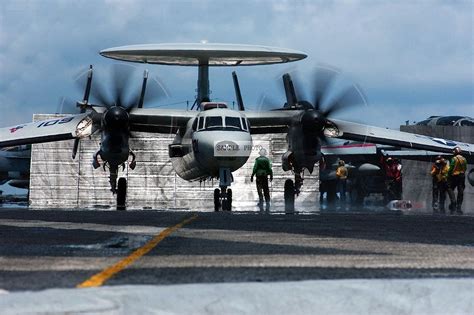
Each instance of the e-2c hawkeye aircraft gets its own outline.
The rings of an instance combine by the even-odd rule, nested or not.
[[[83,100],[77,103],[81,113],[63,118],[40,121],[0,129],[0,146],[7,146],[74,139],[73,158],[76,154],[79,140],[96,132],[101,132],[101,144],[93,158],[94,168],[100,167],[99,158],[110,171],[111,190],[117,193],[117,201],[123,202],[126,195],[126,178],[119,178],[117,184],[117,169],[131,158],[130,169],[135,167],[135,155],[129,147],[129,139],[133,131],[164,133],[176,133],[174,140],[169,146],[169,155],[174,169],[179,176],[190,181],[219,178],[219,187],[214,190],[214,210],[232,210],[232,173],[244,165],[251,154],[252,134],[273,133],[287,133],[288,150],[282,156],[283,171],[292,171],[294,178],[285,180],[285,201],[287,209],[294,207],[294,199],[299,193],[303,183],[303,174],[305,169],[311,172],[322,157],[321,146],[329,138],[339,138],[441,152],[450,152],[458,145],[466,155],[474,155],[474,144],[464,143],[355,123],[331,118],[335,112],[364,98],[355,84],[339,93],[337,97],[328,97],[339,73],[331,70],[321,71],[316,76],[312,102],[301,99],[289,74],[283,75],[283,86],[287,100],[282,107],[275,110],[246,111],[235,72],[233,74],[238,110],[229,109],[224,103],[210,101],[209,66],[245,66],[284,63],[305,59],[307,55],[299,51],[262,46],[202,43],[198,44],[157,44],[124,46],[104,50],[99,53],[104,57],[130,62],[166,65],[198,66],[197,96],[194,106],[189,110],[143,108],[148,75],[145,71],[141,91],[130,101],[124,101],[123,87],[117,87],[114,99],[110,101],[92,82],[92,66],[88,73]],[[90,94],[98,103],[89,102]]]

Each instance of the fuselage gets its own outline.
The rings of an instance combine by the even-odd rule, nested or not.
[[[211,108],[198,113],[195,118],[191,119],[188,123],[185,130],[178,133],[170,147],[170,157],[174,168],[177,174],[182,178],[186,180],[198,180],[219,177],[219,169],[227,169],[232,172],[243,166],[247,161],[250,155],[252,148],[252,139],[249,129],[250,127],[244,114],[243,113],[225,108]]]

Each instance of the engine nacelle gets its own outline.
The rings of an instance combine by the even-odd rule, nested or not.
[[[304,169],[308,169],[310,173],[313,173],[314,165],[322,158],[320,147],[318,132],[306,127],[299,122],[289,127],[287,136],[288,146],[288,150],[282,157],[282,166],[285,171],[292,170],[296,173],[301,173]]]

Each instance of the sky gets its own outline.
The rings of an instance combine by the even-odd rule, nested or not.
[[[367,108],[355,108],[339,113],[337,117],[384,127],[397,128],[407,120],[419,121],[429,116],[454,114],[474,116],[473,1],[248,1],[244,0],[190,1],[150,1],[106,0],[100,1],[2,0],[0,7],[0,126],[8,126],[31,120],[33,113],[56,113],[63,97],[75,100],[80,99],[83,93],[74,81],[78,74],[90,64],[94,65],[96,72],[109,73],[112,61],[97,54],[102,49],[124,45],[154,43],[190,43],[197,42],[253,44],[289,48],[305,52],[308,56],[305,60],[290,64],[236,68],[213,68],[210,72],[212,98],[232,102],[234,98],[231,71],[237,70],[245,103],[249,109],[258,108],[262,95],[284,102],[280,76],[286,72],[297,73],[300,82],[298,89],[311,92],[312,69],[321,64],[333,66],[342,72],[345,80],[358,84],[364,91],[368,101]],[[197,75],[197,68],[148,65],[150,72],[164,83],[171,97],[144,106],[186,108],[185,100],[194,101]]]

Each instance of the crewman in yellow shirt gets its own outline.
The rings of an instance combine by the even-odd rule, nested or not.
[[[438,156],[435,162],[432,166],[431,171],[431,175],[433,180],[432,195],[432,205],[434,213],[438,213],[445,214],[445,204],[446,194],[448,186],[448,178],[449,166],[446,160],[442,157]]]
[[[346,187],[348,174],[348,170],[345,166],[345,162],[343,160],[339,160],[338,165],[339,165],[336,171],[337,185],[337,190],[338,190],[341,202],[345,202],[346,198]]]
[[[467,160],[461,155],[462,151],[459,147],[455,147],[453,151],[454,156],[451,158],[450,163],[448,174],[448,194],[450,198],[450,203],[449,207],[451,215],[455,213],[459,214],[463,214],[461,208],[463,200],[463,194],[465,187],[465,173],[467,169]],[[454,190],[457,189],[457,199],[455,196]]]

